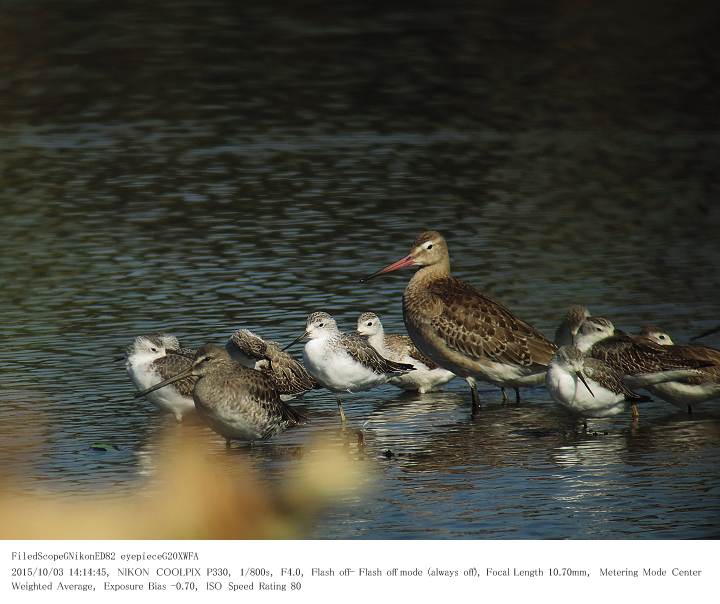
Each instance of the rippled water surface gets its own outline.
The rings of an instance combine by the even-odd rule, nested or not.
[[[138,400],[117,356],[135,335],[163,329],[194,346],[223,339],[240,326],[286,343],[300,332],[309,311],[328,310],[349,330],[362,310],[380,313],[389,332],[402,329],[400,296],[408,275],[396,274],[361,286],[358,278],[402,256],[419,230],[433,227],[448,236],[455,273],[497,298],[550,336],[566,305],[582,302],[628,331],[655,322],[681,341],[720,322],[720,111],[716,3],[638,3],[550,1],[520,3],[512,12],[503,2],[453,2],[327,6],[317,3],[154,2],[32,1],[0,5],[0,334],[0,447],[7,468],[24,476],[29,489],[51,487],[65,493],[131,485],[153,469],[163,429],[198,431],[225,464],[245,455],[272,480],[295,462],[288,453],[322,433],[341,440],[333,398],[326,391],[311,392],[302,403],[314,421],[251,449],[225,452],[222,440],[201,425],[178,425]],[[387,386],[351,397],[345,405],[353,426],[365,424],[365,455],[377,472],[365,493],[326,512],[311,536],[358,538],[686,538],[720,536],[720,408],[712,401],[690,416],[660,401],[647,404],[636,427],[626,417],[592,422],[597,435],[586,434],[539,389],[528,391],[522,404],[501,406],[498,389],[484,387],[485,409],[471,421],[467,388],[458,379],[440,393],[414,397]],[[90,451],[91,442],[115,444],[114,452]],[[20,455],[33,425],[32,456]]]

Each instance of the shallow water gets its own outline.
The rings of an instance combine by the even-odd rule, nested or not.
[[[272,480],[294,462],[285,452],[305,445],[321,432],[341,439],[331,395],[311,392],[303,402],[314,421],[251,450],[226,453],[221,440],[203,427],[179,426],[137,400],[121,364],[112,360],[136,335],[160,329],[177,334],[188,345],[223,341],[232,330],[244,326],[285,343],[299,333],[310,311],[329,310],[349,330],[362,310],[380,313],[389,332],[401,329],[400,295],[408,276],[397,274],[360,286],[358,278],[404,255],[418,230],[435,227],[448,237],[455,273],[497,298],[550,336],[565,306],[580,302],[629,331],[649,322],[663,325],[679,342],[719,322],[720,90],[712,83],[720,57],[716,39],[717,7],[710,3],[695,10],[598,2],[536,2],[512,13],[501,3],[452,2],[425,7],[328,8],[312,2],[242,7],[230,2],[129,2],[113,9],[95,1],[71,2],[5,2],[0,9],[0,251],[1,255],[0,451],[32,489],[50,485],[62,492],[89,491],[109,485],[127,486],[152,470],[162,428],[200,431],[225,464],[245,455]],[[626,417],[591,423],[598,436],[579,434],[575,422],[550,402],[544,389],[528,391],[522,405],[500,406],[497,388],[485,388],[486,409],[471,421],[465,383],[456,380],[442,392],[416,398],[387,387],[351,397],[345,407],[354,425],[365,425],[366,451],[378,475],[362,498],[342,502],[323,516],[312,537],[681,538],[720,536],[720,408],[711,402],[691,417],[660,401],[647,405],[635,430]],[[87,449],[98,440],[118,447],[108,454]],[[16,452],[32,440],[31,458]]]

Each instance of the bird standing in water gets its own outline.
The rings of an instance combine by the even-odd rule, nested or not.
[[[675,346],[661,346],[650,338],[642,336],[634,336],[615,330],[613,323],[604,317],[590,317],[583,322],[575,338],[576,346],[586,355],[602,361],[623,375],[623,382],[630,388],[645,388],[666,382],[697,377],[701,368],[709,364],[706,359],[698,359],[678,351]]]
[[[133,343],[127,350],[126,369],[132,381],[139,390],[145,390],[190,367],[192,363],[192,352],[187,349],[183,349],[175,336],[161,333],[136,337]],[[195,378],[190,376],[185,379],[175,382],[172,386],[156,392],[152,392],[147,396],[148,400],[162,410],[173,414],[178,422],[182,421],[183,416],[195,410],[192,394]]]
[[[307,317],[305,332],[288,345],[285,350],[300,340],[308,339],[303,350],[304,364],[319,384],[336,394],[338,407],[342,422],[347,423],[340,395],[346,392],[359,392],[387,383],[390,379],[414,370],[413,365],[397,362],[384,358],[370,345],[366,339],[356,334],[345,334],[341,333],[334,318],[325,312],[314,312]]]
[[[316,382],[301,363],[288,353],[281,350],[280,345],[275,342],[265,340],[251,331],[244,329],[239,329],[228,340],[226,347],[231,357],[246,366],[262,371],[271,377],[282,400],[287,401],[303,395],[307,391],[316,387]]]
[[[367,312],[360,315],[357,322],[357,334],[365,336],[373,348],[384,357],[394,361],[413,365],[416,370],[390,379],[389,383],[402,389],[410,391],[416,391],[422,394],[436,389],[453,379],[456,375],[440,367],[420,352],[407,335],[393,334],[386,334],[379,317],[373,313]]]
[[[473,413],[480,409],[475,380],[487,381],[502,388],[515,388],[540,385],[544,382],[547,367],[557,347],[536,329],[514,315],[511,311],[463,281],[450,275],[450,257],[445,239],[436,230],[419,234],[407,256],[367,277],[362,281],[367,281],[380,275],[404,268],[419,267],[407,286],[403,295],[403,312],[405,325],[409,335],[419,350],[440,366],[466,379],[471,388]]]
[[[563,346],[558,349],[551,362],[546,375],[546,386],[553,399],[583,419],[584,427],[587,428],[587,418],[605,417],[615,415],[631,408],[633,420],[639,417],[637,403],[652,400],[634,392],[623,384],[623,375],[601,361],[584,355],[579,349],[573,346]]]
[[[227,447],[235,439],[248,441],[265,440],[286,429],[306,421],[305,416],[282,401],[271,378],[262,372],[244,366],[231,358],[225,349],[212,344],[206,344],[198,350],[190,367],[136,395],[143,396],[174,383],[192,376],[197,379],[193,391],[193,401],[198,412],[211,428],[225,438]]]
[[[669,334],[658,328],[645,326],[641,331],[640,335],[651,340],[660,345],[668,347],[675,355],[703,362],[705,366],[700,369],[697,375],[674,381],[669,381],[647,387],[648,391],[662,399],[680,408],[687,409],[687,413],[692,413],[693,407],[708,400],[720,397],[720,350],[709,347],[697,345],[675,345]]]

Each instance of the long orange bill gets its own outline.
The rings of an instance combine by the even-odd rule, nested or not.
[[[377,271],[366,277],[360,280],[361,283],[364,283],[382,274],[392,272],[400,269],[409,267],[414,265],[415,261],[412,255],[409,255],[382,269]]]
[[[302,340],[304,338],[308,336],[308,332],[306,331],[295,339],[289,344],[282,349],[282,351],[284,351],[288,349],[298,342]]]
[[[139,398],[170,384],[192,375],[192,367],[191,367],[145,390],[137,392],[134,396],[134,398]]]
[[[585,377],[581,371],[578,371],[576,374],[581,381],[593,397],[594,399],[594,394],[588,384]]]

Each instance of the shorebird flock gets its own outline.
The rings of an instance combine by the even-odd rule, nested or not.
[[[514,389],[519,402],[521,388],[545,386],[552,399],[580,418],[587,430],[587,420],[629,412],[636,422],[640,405],[656,397],[691,412],[696,405],[720,396],[720,350],[700,345],[676,345],[668,334],[656,327],[644,327],[637,335],[618,331],[608,318],[592,316],[585,306],[571,306],[560,322],[553,341],[498,302],[451,274],[449,248],[440,232],[421,232],[406,256],[360,280],[364,283],[400,269],[416,269],[401,298],[406,334],[386,334],[379,316],[367,311],[358,316],[355,333],[342,333],[333,317],[324,311],[309,314],[303,333],[284,347],[242,328],[231,335],[223,347],[208,343],[196,351],[183,348],[176,337],[162,333],[136,337],[126,354],[127,372],[138,390],[135,397],[144,397],[180,421],[193,410],[230,445],[231,440],[255,441],[267,439],[309,418],[287,402],[321,387],[335,393],[341,422],[347,423],[342,400],[349,393],[361,392],[385,384],[422,394],[436,390],[458,376],[470,386],[471,414],[476,417],[482,408],[476,382],[487,382],[502,389],[503,402],[508,400],[504,389]],[[304,340],[301,363],[286,350]]]

